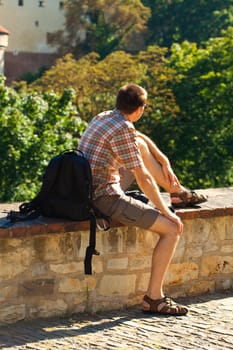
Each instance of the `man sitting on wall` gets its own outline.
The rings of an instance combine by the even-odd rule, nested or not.
[[[149,138],[137,131],[133,124],[141,118],[146,107],[147,93],[145,89],[135,84],[129,84],[120,88],[116,100],[116,108],[112,110],[103,112],[93,118],[80,140],[79,149],[83,151],[90,163],[93,176],[93,184],[95,205],[105,214],[114,220],[128,226],[137,226],[158,234],[159,239],[153,251],[151,273],[148,288],[144,297],[142,307],[145,312],[174,315],[185,315],[188,311],[187,307],[178,304],[170,298],[165,296],[163,290],[164,278],[183,230],[183,225],[179,217],[168,208],[160,193],[158,185],[163,187],[167,192],[171,193],[171,199],[174,206],[200,203],[206,201],[205,197],[194,192],[186,190],[179,182],[171,167],[168,159]],[[154,207],[126,195],[124,191],[132,179],[132,173],[141,191],[147,196]]]

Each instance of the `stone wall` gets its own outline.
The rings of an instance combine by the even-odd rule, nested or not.
[[[158,236],[148,231],[132,227],[114,226],[108,232],[97,231],[97,248],[102,255],[93,257],[93,275],[84,275],[84,257],[89,238],[89,222],[72,222],[41,218],[32,222],[19,223],[7,229],[0,228],[0,323],[9,323],[24,319],[64,315],[86,311],[94,312],[99,310],[119,308],[140,303],[146,289],[149,277],[152,251]],[[211,292],[220,289],[230,289],[233,285],[233,189],[220,189],[218,190],[209,190],[210,199],[202,208],[179,210],[177,214],[182,217],[184,224],[184,233],[180,241],[166,278],[166,290],[168,294],[174,297]],[[10,209],[11,205],[1,205],[1,209]],[[2,217],[1,224],[7,220]]]
[[[44,68],[48,69],[53,65],[58,57],[58,54],[48,53],[39,53],[21,52],[17,53],[11,52],[5,52],[5,61],[4,74],[7,79],[7,84],[9,84],[13,81],[18,79],[22,77],[23,75],[28,73],[35,74],[41,69]]]

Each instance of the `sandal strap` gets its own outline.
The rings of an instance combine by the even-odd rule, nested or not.
[[[174,192],[170,194],[171,198],[176,197],[180,199],[185,202],[187,200],[188,192],[189,191],[184,191],[180,192]]]
[[[146,295],[145,295],[143,299],[146,302],[150,305],[150,309],[151,311],[156,310],[157,312],[157,309],[158,305],[159,305],[164,302],[164,300],[166,297],[159,299],[152,299]]]
[[[150,305],[150,307],[149,311],[153,313],[169,315],[186,315],[188,311],[188,309],[184,306],[177,303],[173,300],[170,298],[166,296],[164,298],[158,299],[152,299],[145,295],[143,299],[146,302]]]
[[[187,191],[177,192],[171,193],[171,198],[175,198],[174,197],[181,199],[183,204],[189,205],[193,205],[202,203],[207,201],[207,197],[206,196],[202,194],[198,194],[196,191],[192,190],[191,191]],[[181,203],[177,203],[180,204],[181,204]],[[191,197],[190,195],[191,193]]]
[[[207,197],[202,194],[198,194],[198,193],[194,191],[190,191],[192,195],[193,196],[189,198],[190,200],[190,204],[199,204],[204,202],[207,201]]]

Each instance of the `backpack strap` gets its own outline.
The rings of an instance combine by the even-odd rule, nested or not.
[[[100,253],[96,250],[95,245],[96,247],[96,217],[93,210],[90,210],[90,228],[89,245],[86,250],[86,253],[84,262],[84,266],[85,274],[91,275],[92,273],[92,256],[95,255],[100,255]]]
[[[90,202],[89,200],[90,209],[90,213],[89,211],[90,217],[89,216],[90,224],[90,228],[89,245],[86,250],[86,253],[84,262],[84,266],[85,274],[92,274],[92,256],[95,255],[100,255],[100,254],[96,249],[96,228],[103,231],[107,231],[110,227],[110,218],[101,213],[94,205],[91,200]],[[100,219],[102,222],[102,224],[99,223]]]

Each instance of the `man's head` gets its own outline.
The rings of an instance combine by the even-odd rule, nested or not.
[[[116,100],[116,107],[122,114],[129,115],[133,113],[140,107],[143,109],[145,105],[146,107],[147,94],[146,90],[140,86],[135,84],[128,84],[121,87],[118,92]]]

